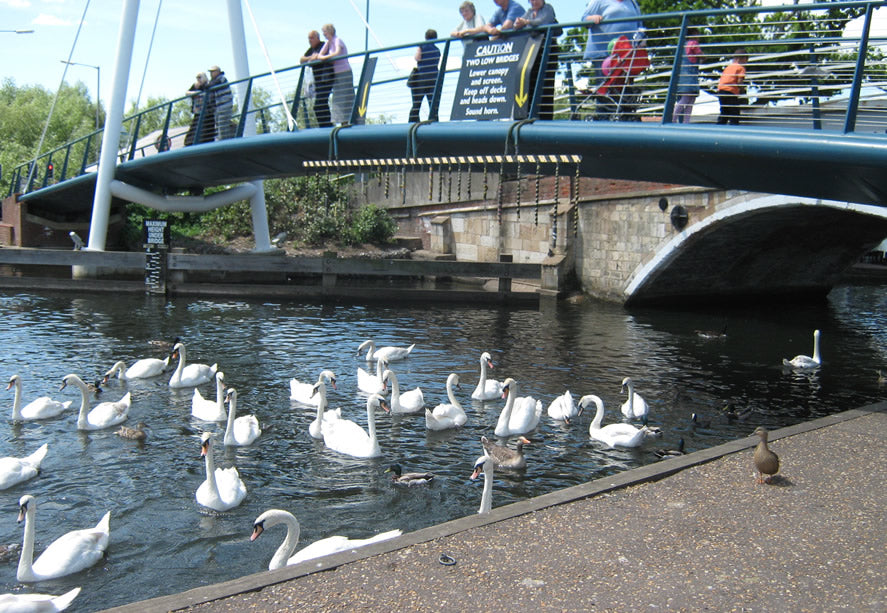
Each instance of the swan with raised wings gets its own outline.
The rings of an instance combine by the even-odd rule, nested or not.
[[[803,370],[811,370],[821,366],[820,343],[820,330],[816,329],[813,333],[814,342],[813,355],[812,357],[805,355],[798,355],[790,360],[783,358],[783,365],[794,369]]]
[[[32,401],[22,408],[21,404],[22,386],[20,374],[11,376],[6,389],[8,390],[15,386],[12,416],[13,421],[28,421],[52,418],[57,416],[67,409],[71,407],[74,401],[60,401],[54,400],[47,396],[40,397]]]
[[[506,403],[500,414],[494,431],[497,437],[505,437],[517,434],[522,434],[534,429],[538,425],[542,411],[542,402],[529,396],[525,397],[518,397],[518,383],[512,378],[507,378],[503,385],[503,395],[506,399]]]
[[[339,552],[346,551],[399,536],[403,533],[399,529],[382,533],[366,539],[349,539],[343,536],[332,536],[315,542],[292,555],[299,542],[300,530],[300,524],[295,516],[287,511],[276,509],[269,509],[256,518],[250,540],[254,541],[268,528],[282,523],[286,525],[287,531],[285,538],[274,554],[269,564],[269,571]]]
[[[438,404],[433,410],[426,409],[425,414],[426,424],[426,428],[430,430],[439,431],[463,426],[467,421],[467,416],[461,405],[455,396],[454,388],[460,388],[460,380],[458,374],[452,373],[447,377],[446,387],[449,403]]]
[[[309,434],[312,438],[319,439],[323,439],[321,424],[324,420],[333,421],[341,418],[341,409],[326,410],[327,404],[325,377],[321,376],[318,381],[313,387],[314,393],[318,400],[316,417],[309,426]],[[330,371],[323,371],[329,373],[331,382],[335,389],[335,375]]]
[[[21,458],[13,457],[6,457],[0,458],[0,490],[4,490],[17,484],[26,481],[35,477],[39,474],[40,465],[45,457],[48,450],[48,444],[44,443],[36,451],[29,455]]]
[[[316,384],[300,382],[297,378],[292,378],[289,383],[290,387],[290,400],[309,406],[318,406],[320,398],[315,392]],[[330,370],[323,370],[318,377],[317,382],[324,382],[332,385],[333,389],[337,389],[336,384],[336,375]]]
[[[41,581],[69,575],[93,566],[103,557],[109,541],[109,531],[110,511],[106,513],[94,528],[71,531],[58,538],[45,548],[37,560],[33,560],[35,537],[35,527],[36,499],[29,494],[20,498],[18,522],[24,521],[24,538],[16,577],[18,581],[25,582]]]
[[[403,414],[416,413],[424,408],[424,397],[421,388],[418,387],[401,393],[397,376],[395,372],[387,368],[383,374],[383,384],[387,385],[389,380],[391,385],[390,412],[393,414]]]
[[[628,419],[641,419],[643,424],[646,425],[649,411],[649,407],[645,399],[634,391],[633,383],[631,377],[625,377],[622,382],[622,387],[621,392],[627,392],[628,396],[627,400],[621,405],[621,411],[624,417]]]
[[[175,344],[171,356],[172,360],[178,358],[177,366],[169,382],[169,386],[174,388],[193,387],[212,381],[215,374],[218,370],[218,365],[214,364],[210,366],[198,363],[186,364],[187,354],[185,345],[180,342]]]
[[[224,469],[215,467],[212,443],[212,433],[204,432],[201,439],[201,454],[205,460],[206,479],[198,488],[195,495],[197,502],[203,506],[221,512],[229,510],[239,505],[245,497],[247,492],[245,486],[235,466]]]
[[[81,591],[79,586],[61,595],[41,594],[9,593],[0,595],[0,611],[11,613],[53,613],[63,611],[68,608]]]
[[[532,442],[523,436],[517,438],[516,448],[512,449],[504,445],[497,444],[489,440],[486,436],[481,436],[481,442],[486,454],[492,458],[494,463],[495,468],[499,468],[511,470],[522,470],[526,468],[526,459],[523,452],[523,446]]]
[[[477,385],[471,396],[474,400],[493,400],[501,398],[502,393],[503,383],[494,379],[488,379],[487,374],[487,369],[493,369],[494,365],[491,356],[488,352],[483,352],[480,357],[480,377]]]
[[[366,359],[368,361],[383,359],[389,362],[402,360],[408,357],[415,346],[415,343],[407,347],[385,346],[377,349],[373,340],[367,340],[360,345],[357,351],[358,357],[365,349],[367,350]]]
[[[117,361],[103,376],[102,383],[106,385],[110,378],[116,374],[119,380],[125,381],[137,379],[154,377],[164,373],[169,366],[170,356],[168,355],[165,359],[151,358],[147,358],[139,359],[127,368],[125,362],[121,361]]]
[[[72,384],[79,388],[81,393],[81,404],[78,415],[77,430],[99,430],[118,425],[127,419],[132,400],[131,393],[127,392],[120,400],[113,402],[109,401],[101,402],[90,410],[89,391],[85,382],[77,374],[69,374],[64,377],[60,390],[65,388],[68,384]]]
[[[555,398],[550,404],[547,411],[549,417],[557,421],[562,421],[570,425],[570,420],[578,416],[582,412],[575,403],[569,389],[561,395]]]
[[[601,427],[604,411],[603,401],[597,395],[586,395],[581,398],[579,404],[584,410],[592,401],[596,406],[596,412],[589,429],[589,437],[603,443],[610,447],[636,447],[641,445],[646,438],[661,435],[660,431],[644,426],[640,428],[624,423],[616,423]]]
[[[492,506],[492,491],[494,471],[494,460],[488,455],[483,455],[476,460],[473,471],[470,478],[472,480],[476,480],[482,471],[484,475],[484,483],[480,506],[477,514],[481,514],[490,513]]]
[[[223,440],[225,446],[247,446],[252,444],[261,434],[261,430],[257,418],[253,415],[246,415],[239,417],[235,417],[237,408],[237,393],[235,388],[228,388],[226,396],[226,401],[229,406],[228,411],[227,424]]]
[[[216,400],[205,399],[200,392],[199,389],[195,388],[192,397],[192,416],[203,421],[218,422],[227,420],[227,411],[224,406],[225,395],[224,380],[224,373],[221,371],[217,371],[214,376],[216,388]]]
[[[321,430],[325,445],[334,451],[355,457],[365,458],[378,457],[382,453],[376,436],[375,415],[375,409],[381,407],[384,411],[389,412],[389,406],[383,397],[378,394],[371,394],[366,401],[366,407],[368,426],[368,432],[351,420],[341,419],[321,422]]]
[[[384,379],[384,372],[387,368],[387,361],[379,359],[376,363],[376,374],[374,375],[362,368],[358,367],[357,377],[358,389],[363,392],[369,394],[375,393],[380,394],[385,392],[387,388]]]

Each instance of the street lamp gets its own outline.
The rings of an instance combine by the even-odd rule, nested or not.
[[[4,29],[0,31],[0,32],[5,33],[25,34],[29,34],[34,33],[34,29]]]
[[[100,73],[100,66],[63,60],[60,59],[61,63],[73,66],[80,66],[92,68],[97,71],[96,103],[95,129],[98,130],[100,126]]]

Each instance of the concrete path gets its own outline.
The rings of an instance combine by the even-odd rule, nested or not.
[[[128,612],[187,610],[203,613],[257,611],[514,611],[631,611],[654,610],[697,611],[887,611],[887,402],[771,432],[771,448],[780,455],[783,470],[770,486],[755,483],[751,457],[756,438],[752,437],[611,476],[534,499],[496,508],[487,516],[476,515],[412,533],[366,549],[299,565],[113,609]],[[443,553],[455,561],[454,566],[440,563]]]

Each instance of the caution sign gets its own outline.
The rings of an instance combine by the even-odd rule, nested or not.
[[[532,38],[528,33],[490,41],[475,41],[466,45],[451,116],[451,120],[477,119],[481,120],[508,119],[515,117],[526,117],[532,92],[530,80],[532,69],[542,38]]]

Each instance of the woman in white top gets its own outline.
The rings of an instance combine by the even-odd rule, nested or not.
[[[486,22],[484,18],[477,13],[473,2],[465,1],[460,5],[459,10],[463,18],[462,21],[451,34],[451,37],[461,37],[481,32]]]

